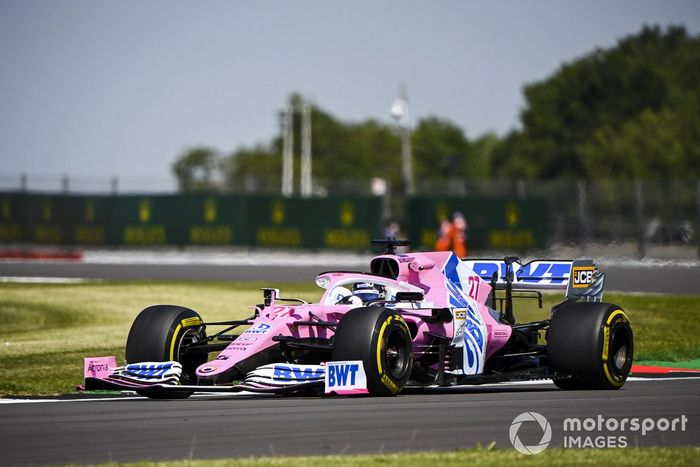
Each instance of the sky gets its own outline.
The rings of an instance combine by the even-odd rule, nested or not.
[[[433,115],[456,122],[470,139],[489,131],[504,134],[518,125],[523,85],[548,78],[562,65],[599,48],[613,47],[620,38],[638,32],[644,24],[684,25],[692,35],[700,33],[700,2],[693,0],[528,0],[455,1],[369,0],[337,1],[329,0],[189,1],[171,0],[0,0],[0,189],[18,184],[20,174],[27,174],[29,186],[60,186],[60,175],[68,174],[75,189],[107,190],[110,177],[119,177],[121,187],[147,191],[174,188],[170,164],[188,148],[201,145],[214,147],[226,154],[245,146],[266,143],[279,132],[278,114],[291,92],[299,92],[342,121],[359,121],[369,118],[391,123],[390,107],[404,81],[407,86],[413,121]]]

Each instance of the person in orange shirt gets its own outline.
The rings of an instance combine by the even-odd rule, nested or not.
[[[459,258],[464,258],[468,255],[468,250],[466,242],[467,238],[467,223],[465,218],[461,212],[456,212],[452,215],[453,219],[451,223],[446,219],[442,220],[440,226],[440,234],[435,246],[437,251],[448,251],[452,250]]]
[[[452,240],[453,250],[459,258],[464,258],[468,255],[467,242],[467,223],[465,218],[461,212],[456,212],[453,214],[452,231]]]

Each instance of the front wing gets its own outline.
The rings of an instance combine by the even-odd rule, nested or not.
[[[83,390],[107,390],[134,391],[141,395],[154,398],[171,398],[186,397],[194,393],[247,393],[252,394],[311,395],[332,394],[343,395],[368,394],[362,361],[346,361],[344,362],[330,362],[320,365],[300,365],[281,363],[264,365],[249,373],[244,380],[232,385],[183,385],[169,373],[154,371],[165,367],[169,368],[173,362],[147,362],[118,368],[108,374],[100,375],[85,375]],[[558,376],[566,379],[567,375],[549,375],[539,371],[524,371],[505,374],[461,376],[450,384],[409,384],[404,388],[404,392],[411,392],[448,387],[453,388],[495,383],[550,379]],[[358,375],[351,381],[342,375]]]

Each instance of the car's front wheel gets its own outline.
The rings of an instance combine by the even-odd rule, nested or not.
[[[202,320],[198,313],[188,308],[171,305],[156,305],[144,309],[137,317],[132,325],[127,339],[126,350],[126,362],[131,363],[150,361],[178,361],[182,366],[182,375],[180,379],[182,384],[194,384],[196,380],[195,371],[197,367],[207,361],[207,353],[195,353],[188,350],[190,344],[205,337],[202,328]],[[158,393],[144,392],[148,397],[156,398],[160,397]],[[179,393],[178,397],[188,397],[192,393]]]
[[[410,377],[413,361],[411,335],[407,324],[399,314],[392,310],[380,307],[355,308],[345,314],[336,329],[333,345],[333,361],[361,360],[367,377],[368,390],[371,395],[390,396],[398,394],[403,388]]]

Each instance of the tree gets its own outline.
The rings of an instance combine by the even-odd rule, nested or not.
[[[682,27],[670,27],[665,32],[657,27],[644,27],[639,34],[620,40],[616,47],[606,50],[597,50],[574,62],[565,65],[548,80],[526,86],[524,90],[526,105],[521,115],[522,130],[509,134],[501,149],[499,175],[546,179],[564,176],[594,178],[605,171],[615,176],[637,176],[653,174],[660,177],[696,173],[700,138],[697,128],[697,105],[700,93],[700,37],[690,37]],[[637,154],[642,145],[645,153],[656,152],[666,163],[644,156],[640,159]],[[651,147],[660,148],[670,144],[668,156],[663,156]],[[609,162],[616,168],[608,170],[601,166]],[[614,154],[615,159],[608,161],[607,154]]]
[[[368,192],[371,179],[377,177],[386,179],[393,193],[402,193],[401,145],[398,129],[393,125],[371,119],[361,122],[342,122],[317,106],[312,106],[312,116],[313,178],[317,191],[334,194]],[[486,134],[472,145],[461,128],[448,120],[437,117],[430,117],[419,121],[412,133],[414,173],[419,180],[437,180],[487,177],[490,173],[492,156],[500,141],[495,134]],[[226,185],[231,190],[276,192],[280,191],[281,167],[281,137],[276,137],[269,145],[259,145],[253,148],[240,148],[225,159],[222,168]],[[294,122],[294,145],[295,165],[298,174],[301,135],[300,116],[296,112]],[[299,104],[301,98],[296,94],[292,94],[290,102]]]
[[[357,192],[358,188],[368,190],[371,177],[384,177],[394,184],[400,183],[400,147],[399,140],[392,127],[373,120],[356,123],[343,123],[317,106],[311,107],[312,132],[313,178],[317,191],[332,193]],[[268,145],[259,145],[254,148],[240,148],[225,159],[223,167],[227,187],[233,190],[278,192],[280,188],[282,158],[281,153],[282,140],[278,136]],[[296,112],[294,122],[294,162],[298,181],[301,135],[300,114]],[[299,108],[300,97],[294,93],[289,100]]]
[[[494,132],[489,132],[480,136],[470,144],[469,155],[466,165],[466,174],[469,179],[486,179],[490,177],[493,172],[492,168],[495,155],[502,144],[502,140]]]
[[[681,141],[679,127],[674,114],[666,108],[656,113],[648,109],[631,119],[627,120],[617,128],[606,126],[595,131],[591,141],[580,146],[580,151],[586,172],[606,178],[642,179],[647,178],[682,178],[686,175],[684,163],[684,149]]]
[[[469,143],[462,129],[451,122],[437,117],[429,117],[418,122],[412,134],[414,173],[417,178],[436,177],[442,178],[457,177],[464,177],[470,150]]]
[[[233,191],[256,192],[278,192],[280,187],[282,159],[280,151],[274,148],[280,144],[273,143],[270,147],[259,145],[251,149],[241,148],[223,160],[221,165],[226,188]]]
[[[176,160],[172,166],[173,172],[177,179],[180,192],[209,191],[216,189],[214,178],[214,171],[218,169],[219,161],[218,153],[215,149],[208,147],[196,147],[185,150]]]
[[[700,78],[700,36],[689,36],[684,27],[645,27],[637,34],[621,39],[616,46],[606,50],[598,49],[575,61],[565,64],[549,78],[526,86],[523,90],[526,103],[520,117],[522,129],[512,131],[502,138],[490,133],[470,141],[463,130],[449,120],[434,116],[418,121],[412,135],[414,174],[418,180],[455,181],[456,185],[467,179],[502,177],[529,179],[620,177],[629,178],[700,177]],[[313,179],[317,191],[334,194],[367,192],[371,177],[381,177],[388,181],[393,192],[402,193],[400,134],[394,125],[371,119],[360,122],[343,122],[317,106],[312,106]],[[220,161],[212,148],[194,148],[181,155],[173,167],[182,191],[214,188],[213,173],[220,172],[228,190],[280,192],[282,138],[276,137],[266,144],[240,148]],[[295,166],[298,175],[301,136],[299,113],[294,118]],[[303,97],[295,92],[289,100],[298,109]]]

